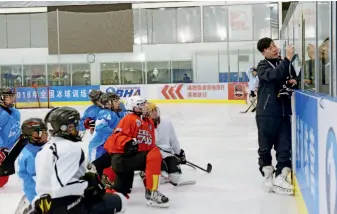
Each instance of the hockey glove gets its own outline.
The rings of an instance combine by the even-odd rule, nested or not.
[[[34,214],[48,214],[52,204],[52,200],[50,195],[48,194],[44,194],[38,199],[34,202]]]
[[[93,199],[104,196],[106,192],[104,186],[100,181],[97,174],[96,173],[89,172],[85,173],[86,174],[79,179],[84,180],[88,182],[88,187],[85,189],[84,194],[84,198],[87,199]]]
[[[125,143],[124,147],[124,151],[126,155],[130,155],[138,152],[138,144],[136,140],[137,139],[133,139]]]
[[[183,149],[181,149],[180,152],[180,154],[175,154],[175,155],[178,159],[179,160],[179,164],[186,164],[186,158],[185,153]]]
[[[84,127],[87,129],[91,129],[95,128],[95,120],[91,119],[92,118],[87,118],[84,122]]]
[[[0,166],[1,164],[4,160],[5,160],[9,153],[9,150],[5,148],[0,148]]]

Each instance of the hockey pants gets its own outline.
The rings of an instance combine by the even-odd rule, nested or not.
[[[164,171],[168,173],[168,174],[175,173],[180,173],[180,174],[182,173],[180,167],[178,160],[175,156],[167,156],[169,157],[165,157],[162,162],[162,171]]]
[[[111,165],[111,157],[109,153],[105,153],[105,154],[92,162],[96,169],[100,179],[101,179],[103,174],[107,176],[109,180],[109,181],[113,182],[115,180],[116,176],[115,172],[112,170]]]
[[[284,117],[275,117],[257,116],[256,119],[258,131],[258,138],[259,150],[258,148],[260,172],[263,174],[262,169],[264,166],[268,166],[272,164],[271,150],[273,147],[276,152],[276,158],[277,162],[276,169],[276,176],[279,175],[284,167],[288,167],[291,168],[291,125],[290,116]]]
[[[48,214],[59,214],[63,213],[72,214],[94,214],[113,213],[117,213],[121,211],[123,207],[122,199],[119,195],[115,194],[106,193],[102,198],[87,200],[81,197],[75,196],[68,196],[56,199],[52,199],[51,204],[50,210],[49,210]]]
[[[138,152],[132,155],[118,154],[111,154],[111,163],[113,170],[116,174],[116,177],[114,187],[115,190],[125,195],[131,193],[133,183],[134,175],[134,171],[145,171],[145,183],[146,189],[153,190],[157,190],[159,182],[159,178],[161,173],[161,167],[162,159],[160,151],[156,146],[151,151]]]

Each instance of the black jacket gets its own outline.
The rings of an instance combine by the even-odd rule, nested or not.
[[[290,77],[289,70],[289,66],[291,66],[291,73],[293,78],[297,80],[296,73],[294,69],[289,60],[285,58],[284,60],[277,59],[269,60],[265,59],[260,61],[257,67],[257,71],[259,80],[257,104],[256,112],[256,116],[268,116],[277,117],[288,116],[292,115],[291,104],[291,96],[284,96],[278,97],[279,92],[283,86]]]

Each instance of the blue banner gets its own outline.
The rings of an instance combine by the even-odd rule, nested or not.
[[[301,192],[305,202],[307,209],[310,214],[315,214],[319,213],[319,183],[318,160],[319,162],[318,153],[318,107],[317,98],[304,94],[296,92],[295,95],[296,124],[296,177],[300,187]]]
[[[21,87],[15,88],[16,94],[16,104],[27,104],[31,103],[33,107],[35,103],[48,103],[48,98],[50,102],[73,102],[86,101],[90,101],[89,94],[91,90],[99,90],[101,86],[55,86],[45,87],[40,87],[35,88],[31,87]],[[48,89],[49,91],[49,97],[48,94]],[[24,106],[29,106],[28,104]]]
[[[28,102],[26,103],[41,102],[48,102],[48,87],[40,87],[36,88],[30,87],[17,87],[19,88],[15,88],[16,94],[16,102],[19,103],[23,103]]]
[[[49,89],[50,101],[53,102],[67,102],[86,101],[90,101],[89,94],[91,90],[99,90],[100,88],[99,87],[101,86],[51,86]]]

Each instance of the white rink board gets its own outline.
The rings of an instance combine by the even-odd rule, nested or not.
[[[161,115],[170,117],[174,125],[182,147],[185,151],[188,160],[205,167],[208,162],[213,165],[213,171],[209,174],[199,171],[195,171],[185,165],[182,169],[185,176],[195,178],[197,183],[193,186],[174,187],[170,184],[160,185],[160,190],[169,197],[171,206],[167,209],[152,208],[145,205],[144,188],[141,179],[136,177],[128,208],[126,214],[136,214],[140,213],[153,214],[203,214],[207,213],[212,214],[297,214],[294,197],[281,196],[267,193],[262,189],[262,178],[258,170],[257,161],[257,134],[254,114],[240,114],[239,112],[246,109],[246,105],[177,104],[161,104]],[[16,176],[12,176],[6,187],[0,189],[0,200],[1,214],[13,214],[17,204],[22,194],[21,185]],[[22,114],[22,120],[32,117],[44,118],[48,110],[44,109],[36,109],[32,110],[20,110]],[[88,138],[87,134],[83,143],[83,147],[87,152]],[[82,114],[86,107],[77,107]]]

